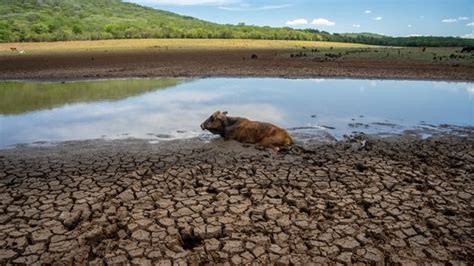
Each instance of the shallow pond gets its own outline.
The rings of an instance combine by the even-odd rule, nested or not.
[[[455,82],[386,80],[244,78],[216,78],[196,79],[165,78],[161,79],[135,79],[62,82],[0,82],[0,149],[22,143],[39,145],[52,142],[101,138],[111,139],[132,137],[149,139],[155,141],[177,138],[200,137],[207,140],[211,135],[200,130],[199,124],[216,110],[228,111],[230,116],[243,116],[251,119],[271,122],[287,129],[298,140],[339,138],[346,134],[361,132],[376,134],[396,134],[407,132],[428,135],[438,132],[474,126],[474,83]]]

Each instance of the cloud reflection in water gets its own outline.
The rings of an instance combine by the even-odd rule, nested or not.
[[[199,124],[216,110],[229,111],[229,115],[247,117],[251,119],[271,122],[286,128],[310,126],[317,127],[322,125],[336,128],[328,131],[339,136],[356,130],[379,131],[396,129],[371,126],[368,130],[363,127],[354,128],[348,125],[356,123],[368,125],[378,122],[389,122],[406,127],[415,126],[421,121],[433,124],[473,125],[472,116],[472,84],[456,82],[408,81],[380,80],[320,79],[295,80],[267,78],[213,78],[185,82],[164,90],[154,90],[120,100],[71,104],[53,109],[0,117],[0,147],[21,143],[31,143],[37,141],[58,141],[100,138],[102,136],[109,138],[121,138],[126,137],[151,138],[157,134],[167,134],[177,137],[193,137],[202,134]]]

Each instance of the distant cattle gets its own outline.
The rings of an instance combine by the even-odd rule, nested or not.
[[[474,52],[474,46],[466,46],[462,48],[461,53],[467,52],[468,53],[472,52],[473,50]]]
[[[18,50],[18,48],[14,47],[10,47],[10,50],[13,52],[17,52],[21,54],[24,54],[26,52],[23,50]]]

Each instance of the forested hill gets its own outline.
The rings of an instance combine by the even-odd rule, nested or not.
[[[123,2],[119,0],[0,0],[0,42],[53,41],[113,39],[136,38],[211,38],[234,39],[268,39],[291,40],[306,40],[352,42],[381,45],[404,46],[457,46],[474,45],[474,40],[449,37],[418,37],[396,38],[378,35],[366,34],[332,34],[325,32],[311,29],[305,30],[297,30],[289,28],[279,28],[252,26],[243,24],[235,25],[222,25],[172,13]]]

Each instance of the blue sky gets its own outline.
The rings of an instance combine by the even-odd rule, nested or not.
[[[240,22],[253,25],[281,27],[288,26],[295,28],[313,28],[330,32],[369,32],[395,36],[433,35],[440,36],[458,36],[474,38],[474,0],[468,0],[316,0],[126,0],[126,1],[161,9],[214,22],[236,24]]]

